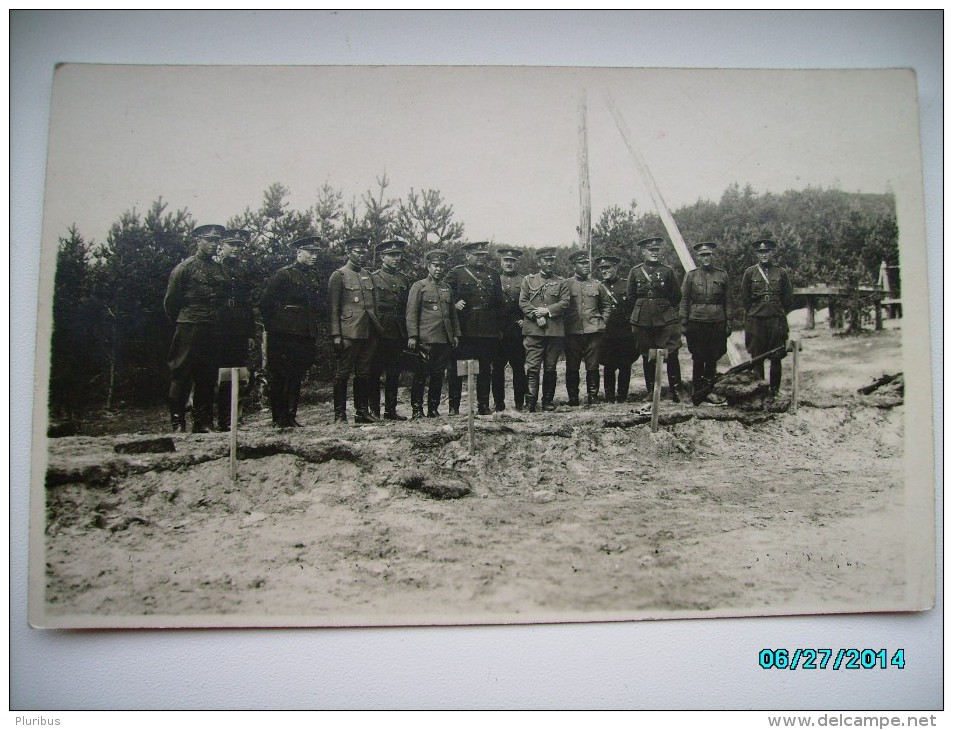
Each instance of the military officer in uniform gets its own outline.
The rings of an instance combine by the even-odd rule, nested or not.
[[[599,360],[603,367],[604,392],[606,401],[625,403],[628,395],[632,365],[639,356],[634,336],[629,321],[632,310],[632,303],[628,298],[628,282],[618,276],[618,269],[621,259],[615,256],[602,256],[597,261],[601,282],[610,301],[611,307],[599,351]]]
[[[670,396],[673,402],[680,402],[681,377],[678,350],[681,345],[681,332],[678,317],[678,310],[681,292],[674,270],[658,261],[663,238],[655,237],[639,241],[643,262],[631,269],[628,279],[628,298],[634,303],[630,320],[643,360],[643,369],[647,391],[651,395],[655,382],[655,363],[648,360],[649,349],[663,349],[667,351],[666,362]]]
[[[353,372],[353,399],[356,413],[354,422],[360,424],[377,423],[378,419],[369,411],[369,382],[374,354],[381,332],[381,327],[377,312],[375,292],[371,272],[364,268],[368,253],[369,240],[366,236],[345,240],[345,249],[348,259],[344,266],[332,273],[329,280],[330,322],[332,342],[337,358],[334,380],[334,420],[346,422],[347,388],[349,378]]]
[[[447,274],[446,281],[453,292],[461,330],[460,343],[454,355],[455,360],[478,359],[479,369],[477,377],[477,403],[479,415],[490,415],[489,401],[490,397],[492,361],[500,338],[499,320],[502,301],[502,288],[499,274],[484,266],[488,250],[486,242],[474,242],[463,245],[466,256],[466,263],[455,267]],[[451,362],[448,384],[451,415],[458,415],[462,391],[462,380]]]
[[[378,314],[382,330],[373,361],[370,380],[369,408],[377,419],[381,417],[381,375],[385,376],[384,393],[384,418],[388,420],[403,421],[407,419],[397,413],[398,388],[401,369],[400,357],[407,340],[406,317],[406,308],[410,282],[400,268],[403,251],[407,245],[398,239],[379,243],[375,250],[381,261],[381,267],[372,273]]]
[[[225,269],[213,258],[226,228],[219,225],[203,225],[194,229],[192,235],[196,241],[196,254],[178,264],[171,273],[164,301],[164,309],[170,320],[176,324],[168,359],[171,376],[169,402],[173,432],[183,432],[186,427],[186,404],[194,385],[193,404],[193,433],[207,433],[212,425],[213,404],[221,353],[220,318],[229,285]]]
[[[241,386],[246,387],[249,379],[249,353],[255,334],[255,314],[252,299],[253,284],[239,254],[242,248],[251,241],[251,232],[243,230],[227,230],[222,238],[217,259],[224,268],[229,284],[222,314],[222,344],[217,401],[217,412],[218,430],[225,431],[230,428],[231,382],[231,368],[238,368]]]
[[[574,275],[567,280],[570,296],[569,305],[564,316],[565,338],[564,344],[566,363],[566,389],[570,406],[579,406],[580,364],[585,363],[587,404],[591,405],[597,401],[600,383],[599,362],[599,350],[608,317],[611,311],[611,302],[603,287],[591,277],[591,266],[588,252],[578,251],[569,256],[574,268]]]
[[[745,339],[746,349],[753,358],[786,344],[789,333],[786,313],[792,308],[793,290],[789,274],[774,262],[775,241],[765,239],[756,241],[752,244],[758,258],[758,263],[748,268],[742,276],[741,298],[745,313]],[[776,396],[780,388],[782,372],[781,361],[786,355],[786,349],[770,358],[769,388],[771,398]],[[756,372],[764,380],[764,361],[756,366]]]
[[[300,425],[296,419],[302,379],[314,362],[319,333],[317,295],[319,283],[314,273],[314,264],[323,244],[321,237],[313,236],[297,240],[292,245],[296,250],[296,262],[280,269],[269,279],[260,303],[267,336],[267,361],[269,376],[269,391],[273,425],[279,428],[294,428]]]
[[[424,359],[423,364],[414,373],[411,391],[412,419],[418,419],[424,417],[423,406],[424,391],[427,386],[427,417],[438,417],[444,373],[453,348],[458,345],[460,334],[458,315],[449,285],[442,280],[446,272],[448,253],[442,250],[432,250],[426,254],[428,276],[412,285],[409,292],[406,313],[407,345],[410,350],[420,352]]]
[[[535,413],[540,392],[540,366],[543,370],[542,395],[542,410],[552,410],[557,380],[556,365],[563,352],[564,329],[563,316],[569,305],[569,285],[565,280],[555,274],[556,248],[548,247],[536,250],[539,272],[525,277],[521,285],[520,306],[524,316],[522,328],[526,353],[527,387],[527,410]]]
[[[501,272],[500,276],[502,296],[500,322],[501,335],[492,364],[492,391],[495,411],[505,410],[505,369],[508,363],[512,369],[514,398],[516,410],[523,411],[526,392],[525,349],[523,344],[522,327],[523,313],[519,305],[519,293],[524,277],[516,272],[517,261],[523,255],[522,251],[512,248],[503,248],[498,251],[501,261]]]
[[[717,361],[727,353],[727,340],[731,333],[728,314],[728,274],[724,269],[714,266],[713,255],[717,245],[713,242],[701,242],[693,246],[699,267],[688,272],[683,280],[679,316],[693,363],[692,388],[696,391],[711,384],[716,374]],[[726,401],[712,392],[706,399],[709,404],[722,405]]]

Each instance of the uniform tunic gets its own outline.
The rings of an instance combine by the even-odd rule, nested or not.
[[[499,324],[501,335],[493,360],[492,383],[494,401],[498,405],[503,405],[505,398],[505,369],[508,363],[512,367],[514,397],[517,407],[522,407],[523,401],[526,391],[525,362],[526,356],[523,340],[521,321],[525,318],[519,304],[519,295],[524,276],[516,273],[509,274],[505,272],[500,275],[502,297]]]
[[[247,270],[241,263],[233,258],[224,258],[221,263],[229,281],[229,286],[222,314],[223,340],[220,367],[246,367],[248,363],[248,340],[255,336],[255,317],[252,296],[253,286]]]
[[[436,281],[429,275],[427,278],[416,282],[411,286],[408,297],[406,315],[406,329],[408,338],[416,338],[420,349],[429,355],[429,372],[437,372],[446,366],[446,360],[455,337],[459,337],[461,332],[456,308],[453,303],[453,294],[448,284],[443,281]]]
[[[500,316],[502,304],[502,292],[500,278],[497,273],[483,266],[458,265],[449,272],[444,280],[452,289],[455,302],[463,300],[466,306],[458,312],[461,340],[457,354],[458,359],[476,358],[480,360],[480,372],[489,374],[489,369],[497,341],[500,336]]]
[[[584,359],[586,371],[598,370],[599,361],[599,346],[605,327],[605,323],[611,311],[611,302],[604,289],[596,280],[589,278],[582,280],[575,276],[567,280],[570,296],[569,303],[564,316],[566,364],[567,372],[578,372],[579,365]]]
[[[603,281],[602,286],[606,289],[611,306],[610,314],[606,319],[606,327],[600,347],[600,363],[610,368],[628,367],[638,358],[638,351],[630,322],[633,304],[628,297],[628,285],[626,280],[617,277],[610,281]]]
[[[211,258],[196,255],[188,258],[176,266],[171,273],[164,301],[164,308],[169,319],[177,324],[168,358],[171,378],[169,396],[172,413],[184,413],[189,393],[194,382],[195,391],[193,401],[197,424],[204,421],[207,426],[211,421],[212,407],[221,351],[221,314],[228,288],[228,280],[222,266]]]
[[[269,370],[285,376],[302,377],[314,362],[316,347],[315,341],[319,333],[317,304],[316,299],[318,283],[310,268],[298,263],[279,269],[270,279],[261,300],[261,309],[267,335],[267,358]]]
[[[679,317],[685,332],[688,348],[694,359],[716,362],[727,353],[727,321],[728,274],[725,270],[717,267],[706,268],[702,266],[687,273],[682,286],[682,296],[679,308]]]
[[[647,358],[649,349],[665,349],[671,354],[681,346],[681,331],[678,320],[678,310],[681,294],[675,273],[671,268],[659,263],[645,262],[632,268],[629,275],[627,291],[629,300],[634,302],[629,322],[637,328],[636,339],[643,358]]]
[[[352,372],[359,378],[369,377],[373,357],[380,331],[380,322],[377,315],[375,291],[371,273],[362,267],[355,267],[349,262],[331,274],[329,281],[330,319],[331,336],[343,338],[342,348],[337,352],[336,380],[347,380]]]
[[[387,371],[392,387],[396,387],[396,380],[400,371],[400,357],[407,340],[406,311],[410,283],[407,277],[399,271],[390,272],[383,268],[374,271],[372,277],[377,305],[377,311],[382,330],[375,354],[372,373],[378,378],[382,372]]]
[[[764,266],[757,264],[745,270],[742,279],[741,299],[746,314],[745,323],[745,344],[750,356],[755,357],[785,344],[789,334],[786,314],[793,306],[793,290],[789,276],[785,270],[774,264]],[[781,360],[787,355],[783,349],[779,354],[773,356],[771,360]]]
[[[545,372],[554,372],[559,358],[563,351],[563,339],[565,335],[563,316],[569,306],[570,294],[569,286],[566,280],[553,274],[547,277],[540,273],[526,276],[521,285],[519,304],[524,315],[522,329],[526,354],[526,371],[538,371],[542,363]],[[539,326],[532,311],[543,306],[549,310],[550,316],[546,318],[544,327]]]

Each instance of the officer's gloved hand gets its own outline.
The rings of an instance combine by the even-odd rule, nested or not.
[[[341,350],[343,347],[343,338],[340,336],[334,336],[332,341],[332,345],[335,350]]]

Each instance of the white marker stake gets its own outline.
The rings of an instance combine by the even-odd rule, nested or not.
[[[471,457],[474,455],[475,444],[474,429],[474,400],[475,396],[474,387],[474,370],[478,368],[478,363],[473,360],[467,360],[468,414],[469,448],[469,453]]]
[[[237,481],[237,431],[238,415],[239,373],[239,369],[233,367],[231,370],[231,396],[230,400],[231,404],[230,421],[230,476],[233,483]]]

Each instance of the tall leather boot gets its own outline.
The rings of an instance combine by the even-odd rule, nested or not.
[[[765,380],[764,361],[762,360],[752,366],[751,371],[757,375],[759,380]]]
[[[379,422],[369,411],[368,406],[368,377],[355,377],[353,383],[353,393],[355,408],[355,413],[354,424],[371,424]]]
[[[592,405],[598,402],[598,396],[600,384],[600,373],[598,369],[586,371],[587,401],[587,405]]]
[[[397,413],[397,407],[399,384],[399,371],[390,369],[386,372],[384,397],[385,405],[385,419],[396,421],[406,421],[407,418]]]
[[[300,396],[300,392],[302,376],[297,375],[288,377],[286,389],[287,417],[285,426],[290,428],[301,427],[301,424],[297,422],[296,418]]]
[[[769,386],[771,394],[775,396],[777,395],[780,389],[782,376],[782,367],[781,360],[770,360],[769,381]]]
[[[566,388],[569,406],[579,406],[579,394],[580,376],[578,370],[574,372],[566,370]],[[544,407],[546,402],[546,377],[547,373],[544,373]]]
[[[678,358],[677,351],[673,351],[666,359],[666,363],[669,386],[669,392],[671,401],[675,403],[681,403],[680,391],[682,387],[680,365]]]
[[[556,410],[553,404],[557,382],[557,376],[556,372],[550,371],[544,371],[542,383],[542,401],[541,406],[543,410],[548,411]]]
[[[491,384],[491,388],[494,405],[494,410],[498,412],[505,410],[505,360],[501,363],[494,362],[492,366]]]
[[[380,373],[372,373],[370,377],[366,380],[367,386],[368,409],[379,421],[381,416],[381,388]]]
[[[606,366],[603,369],[604,388],[605,398],[607,402],[614,402],[616,398],[615,383],[616,385],[616,371],[613,369]],[[621,380],[621,369],[619,373]]]
[[[528,411],[532,413],[536,412],[538,399],[539,395],[540,377],[539,371],[527,371],[527,385],[526,406]]]
[[[269,377],[269,398],[272,417],[272,424],[277,427],[283,428],[287,420],[287,413],[286,390],[287,378],[282,374],[272,371]]]
[[[415,373],[413,377],[411,388],[411,399],[412,419],[416,420],[424,417],[423,402],[425,385],[425,381],[422,375]]]
[[[707,386],[708,380],[705,375],[705,362],[697,358],[693,358],[692,365],[692,386],[693,394],[703,388]]]
[[[230,416],[231,384],[229,380],[218,385],[216,394],[217,430],[221,432],[230,431]]]
[[[627,401],[630,383],[631,373],[631,365],[618,369],[618,384],[616,398],[619,403],[624,403]]]
[[[170,414],[172,433],[186,432],[185,398],[182,397],[183,389],[182,385],[180,381],[173,380],[170,384],[168,399],[168,405]]]
[[[333,384],[334,410],[334,422],[347,422],[347,387],[348,383],[347,379],[335,379]]]
[[[476,375],[477,415],[491,415],[491,411],[489,407],[491,380],[491,376],[489,372],[481,372]]]
[[[462,398],[462,379],[457,374],[456,368],[457,364],[457,360],[451,360],[448,370],[448,378],[447,376],[448,385],[449,415],[459,415],[459,411]]]
[[[440,371],[431,375],[428,390],[428,404],[427,417],[435,417],[439,416],[439,408],[443,386],[443,372]]]
[[[647,359],[643,359],[643,371],[647,394],[647,399],[652,400],[655,381],[655,362]]]
[[[515,407],[517,411],[522,411],[524,407],[526,397],[527,389],[526,375],[525,370],[521,367],[513,368],[513,388],[515,403]]]

